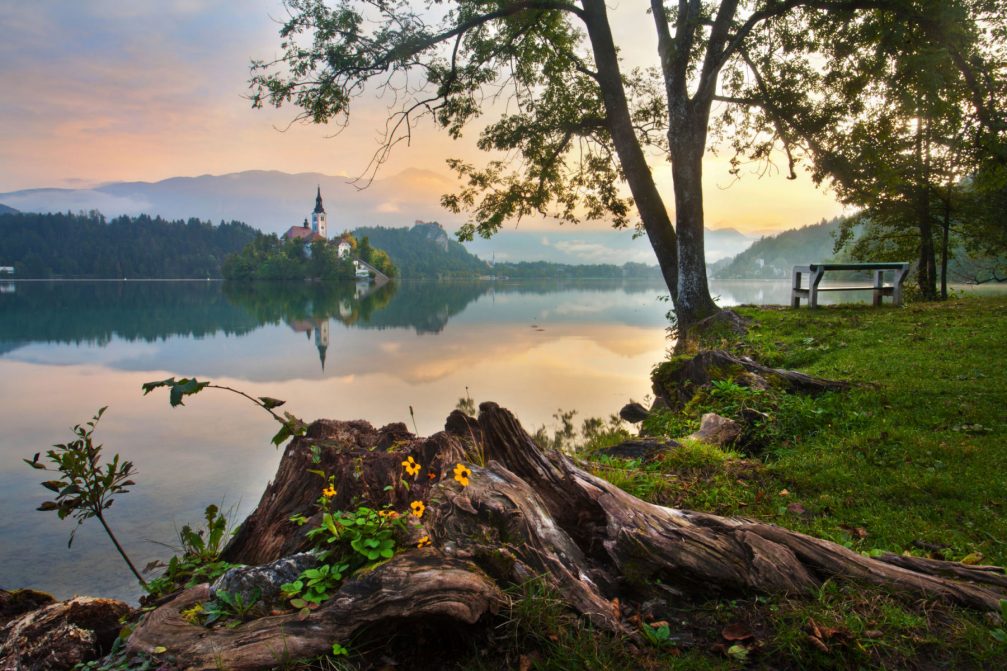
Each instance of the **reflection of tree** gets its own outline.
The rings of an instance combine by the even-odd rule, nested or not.
[[[368,284],[347,282],[308,283],[299,282],[254,282],[250,283],[224,283],[224,295],[233,303],[247,310],[262,323],[285,323],[300,331],[298,323],[315,323],[330,319],[335,319],[349,326],[365,324],[375,312],[385,309],[396,293],[397,287],[393,282],[378,286]]]
[[[109,282],[37,283],[17,283],[17,292],[0,295],[0,343],[48,342],[105,344],[114,337],[130,340],[151,341],[171,336],[205,337],[221,331],[228,334],[244,334],[258,327],[259,321],[238,306],[233,305],[222,295],[219,282]]]
[[[130,340],[152,341],[172,336],[206,337],[216,333],[245,334],[264,324],[286,324],[293,329],[313,333],[321,323],[333,319],[349,327],[368,329],[412,328],[418,333],[438,333],[471,303],[486,293],[548,294],[563,291],[651,291],[660,284],[613,280],[577,281],[542,280],[515,282],[420,282],[388,283],[381,286],[348,282],[313,283],[291,282],[218,283],[214,282],[91,282],[17,283],[16,292],[0,294],[0,354],[31,342],[88,343],[104,345],[114,337]]]

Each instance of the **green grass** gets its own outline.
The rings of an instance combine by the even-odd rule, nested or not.
[[[889,308],[843,306],[809,310],[743,308],[738,311],[752,322],[745,338],[718,341],[717,345],[769,365],[855,383],[851,390],[808,399],[770,391],[760,394],[726,384],[701,395],[680,414],[666,413],[647,422],[649,432],[674,438],[693,428],[703,411],[737,416],[745,406],[766,412],[770,419],[756,429],[747,456],[692,443],[653,462],[588,457],[591,470],[639,497],[664,505],[757,518],[834,541],[864,553],[879,550],[1007,566],[1007,298],[983,297]],[[985,616],[931,603],[912,603],[874,589],[827,582],[817,600],[718,602],[690,607],[687,622],[706,621],[715,631],[721,622],[740,617],[757,624],[765,634],[744,665],[777,668],[1007,668],[1007,646],[991,637],[992,624]],[[720,652],[714,635],[661,666],[677,669],[682,664],[742,665]],[[808,620],[844,631],[824,653],[808,643]]]

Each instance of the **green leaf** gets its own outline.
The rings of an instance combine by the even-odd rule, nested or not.
[[[162,387],[169,387],[175,385],[175,378],[174,377],[159,381],[142,383],[141,385],[145,396],[155,389]]]
[[[57,493],[63,488],[66,483],[62,481],[58,480],[49,480],[41,483],[43,487]]]
[[[59,509],[60,507],[56,502],[46,501],[41,504],[36,510],[43,511],[50,511]]]
[[[258,397],[258,400],[262,403],[263,407],[269,410],[284,405],[286,401],[273,398],[269,397]]]

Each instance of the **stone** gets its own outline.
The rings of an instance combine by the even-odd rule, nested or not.
[[[304,552],[280,559],[265,565],[237,567],[228,570],[217,579],[211,587],[211,594],[222,591],[232,595],[241,595],[247,602],[258,593],[259,609],[267,611],[277,605],[285,605],[285,598],[280,588],[285,583],[294,582],[303,570],[316,566],[319,562],[315,554]]]
[[[607,456],[620,458],[649,460],[682,445],[672,440],[637,439],[625,441],[617,445],[602,449],[598,452]]]
[[[646,419],[649,415],[648,410],[638,402],[630,402],[623,407],[619,412],[619,416],[624,420],[632,424],[640,423]]]
[[[9,622],[0,631],[0,671],[19,671],[25,669],[36,671],[60,671],[72,669],[76,664],[98,659],[109,652],[121,628],[120,620],[131,612],[131,608],[122,601],[90,597],[75,597],[69,600],[53,603],[20,615]]]
[[[714,413],[707,413],[702,416],[700,429],[696,432],[687,436],[687,438],[719,446],[726,446],[734,444],[742,435],[742,426],[737,422],[731,419],[723,417]]]

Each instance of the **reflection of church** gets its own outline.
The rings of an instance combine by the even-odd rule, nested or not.
[[[290,322],[290,327],[296,332],[305,333],[310,342],[313,334],[315,345],[318,351],[322,371],[324,372],[325,363],[330,334],[330,324],[328,319],[316,319],[303,319]]]

